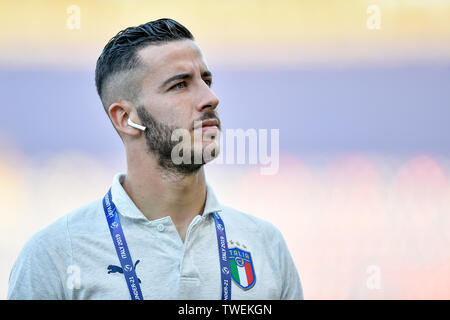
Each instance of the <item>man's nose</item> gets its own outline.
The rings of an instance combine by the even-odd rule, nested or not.
[[[204,109],[209,108],[213,110],[216,109],[219,103],[219,99],[211,89],[205,82],[203,86],[202,84],[201,93],[201,97],[198,104],[197,105],[197,110],[200,112],[204,111]]]

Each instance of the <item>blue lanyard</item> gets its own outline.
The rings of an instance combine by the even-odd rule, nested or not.
[[[118,257],[122,267],[123,272],[130,294],[132,300],[143,300],[143,297],[139,282],[134,269],[132,260],[118,215],[116,208],[112,200],[111,189],[110,189],[103,199],[103,206],[110,232],[116,251]],[[227,253],[228,253],[228,249],[225,228],[223,221],[217,212],[214,212],[213,215],[215,222],[219,253],[222,288],[222,300],[231,300],[231,277],[230,266]]]
[[[103,207],[113,242],[115,246],[118,258],[119,258],[132,300],[143,300],[142,294],[137,276],[133,267],[134,265],[129,251],[116,208],[112,200],[111,189],[110,189],[103,199]]]
[[[224,224],[221,218],[217,212],[214,212],[213,215],[215,222],[219,253],[219,257],[221,273],[222,291],[222,300],[231,300],[231,275],[230,264],[228,258],[228,249],[225,228]]]

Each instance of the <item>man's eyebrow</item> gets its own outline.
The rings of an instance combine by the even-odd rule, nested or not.
[[[212,75],[211,71],[207,70],[202,73],[202,77],[212,77]]]
[[[163,82],[163,83],[160,87],[161,89],[165,87],[172,82],[178,80],[183,80],[190,79],[192,78],[192,74],[188,73],[181,73],[183,74],[178,74],[169,78]],[[202,77],[212,77],[212,73],[208,70],[207,70],[202,73]]]

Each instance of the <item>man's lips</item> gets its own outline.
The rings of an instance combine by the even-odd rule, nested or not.
[[[215,119],[209,119],[211,120],[206,120],[202,122],[202,130],[203,132],[207,130],[218,130],[219,126],[219,124],[217,120]]]
[[[211,130],[209,129],[214,129],[215,130],[220,128],[218,120],[214,119],[207,119],[209,120],[205,120],[201,121],[200,125],[197,125],[194,129],[200,128],[201,126],[202,130],[202,131]]]
[[[218,130],[218,127],[216,126],[203,126],[202,129],[203,132],[209,130]]]

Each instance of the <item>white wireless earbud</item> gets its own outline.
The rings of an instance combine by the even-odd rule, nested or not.
[[[140,131],[145,131],[146,129],[146,127],[139,125],[135,123],[129,118],[128,119],[128,125],[137,129],[142,130]]]

